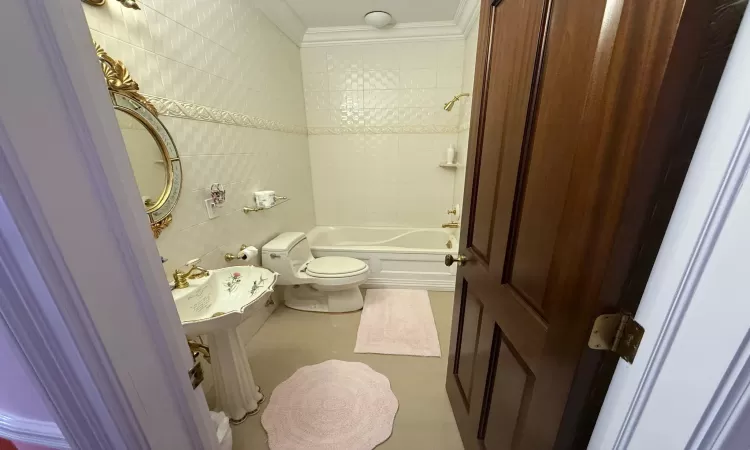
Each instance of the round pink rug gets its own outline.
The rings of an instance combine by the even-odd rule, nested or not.
[[[331,360],[319,364],[300,368],[289,378],[274,389],[267,407],[262,416],[261,422],[269,437],[270,450],[304,449],[351,450],[370,450],[387,439],[391,434],[398,403],[387,378],[363,363]]]

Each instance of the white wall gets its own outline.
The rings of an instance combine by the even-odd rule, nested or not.
[[[93,38],[113,57],[123,61],[145,94],[156,97],[155,103],[159,109],[177,108],[177,115],[187,112],[198,118],[203,108],[213,112],[243,115],[250,126],[240,126],[161,114],[161,118],[175,140],[182,160],[184,183],[181,196],[173,215],[173,221],[157,241],[160,252],[168,261],[164,269],[168,274],[192,258],[203,257],[203,265],[209,268],[226,265],[221,256],[226,252],[236,252],[241,244],[260,246],[281,231],[307,231],[315,225],[299,48],[249,2],[240,0],[140,0],[141,11],[124,8],[118,1],[109,1],[102,7],[83,5]],[[262,189],[272,189],[291,198],[289,203],[269,211],[247,215],[241,212],[242,206],[254,204],[251,193]],[[222,182],[227,189],[227,202],[216,219],[208,220],[203,200],[209,197],[208,188],[212,182]]]
[[[479,20],[475,20],[466,39],[463,63],[462,88],[462,92],[471,93],[470,97],[461,101],[459,123],[459,131],[457,141],[457,160],[459,165],[455,179],[453,199],[455,204],[463,204],[464,185],[465,181],[471,111],[473,96],[473,88],[478,37]]]
[[[449,41],[340,45],[320,47],[306,47],[301,50],[317,223],[327,225],[438,227],[448,219],[446,212],[452,204],[455,170],[438,167],[448,146],[456,143],[459,115],[459,106],[449,113],[442,110],[442,105],[461,91],[464,40]]]

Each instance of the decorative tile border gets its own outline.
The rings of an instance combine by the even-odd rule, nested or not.
[[[309,130],[305,127],[283,124],[279,122],[234,112],[227,111],[216,108],[191,103],[143,94],[156,108],[159,114],[165,116],[226,124],[296,134],[307,135]]]
[[[430,134],[457,133],[459,129],[457,126],[425,125],[423,126],[406,126],[362,127],[312,127],[308,128],[308,135],[336,135],[359,134]]]
[[[466,131],[470,129],[470,122],[467,122],[462,124],[458,127],[458,131],[459,133],[461,132]]]
[[[457,126],[433,125],[392,126],[372,127],[367,126],[351,127],[304,127],[284,124],[279,122],[220,109],[172,99],[143,94],[155,107],[160,115],[247,127],[266,130],[305,135],[337,135],[360,134],[435,134],[456,133],[469,129],[468,123]]]

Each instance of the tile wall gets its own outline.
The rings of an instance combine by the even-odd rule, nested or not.
[[[448,146],[457,143],[459,120],[459,107],[448,113],[441,106],[461,91],[464,60],[464,40],[429,42],[343,45],[301,48],[301,53],[316,215],[318,225],[438,227],[448,219],[446,211],[453,203],[456,170],[438,167]]]
[[[161,118],[175,140],[182,161],[184,181],[180,199],[173,213],[173,221],[156,242],[162,256],[166,258],[165,273],[169,274],[190,259],[200,257],[205,268],[225,267],[222,255],[227,252],[237,252],[241,244],[259,247],[282,231],[307,231],[315,226],[315,219],[299,48],[246,0],[139,0],[141,11],[124,8],[118,1],[109,0],[103,7],[83,5],[93,38],[113,57],[124,62],[145,95],[153,96],[158,107],[181,105],[179,111],[189,113],[185,119],[162,114]],[[268,211],[246,215],[240,209],[253,203],[252,192],[271,188],[290,198],[290,202]],[[212,182],[222,182],[227,190],[227,202],[219,211],[219,217],[209,221],[203,200],[210,197],[208,189]],[[251,320],[246,321],[240,331],[246,342],[273,309],[259,305]],[[227,113],[245,126],[232,125],[213,120]]]
[[[459,112],[459,126],[457,152],[457,160],[459,164],[455,178],[454,193],[454,203],[459,204],[463,203],[464,186],[471,114],[471,110],[473,95],[473,87],[477,46],[479,21],[475,20],[467,37],[465,44],[465,49],[463,63],[463,83],[462,92],[467,92],[472,94],[468,99],[462,99]]]
[[[139,0],[141,11],[124,8],[118,2],[110,0],[102,7],[83,5],[93,37],[112,57],[122,60],[146,95],[178,101],[193,108],[198,105],[260,119],[276,127],[303,131],[287,132],[162,115],[162,120],[174,138],[182,161],[185,182],[171,224],[156,242],[162,255],[169,260],[164,267],[168,274],[188,260],[200,256],[208,268],[224,265],[221,254],[238,250],[242,243],[259,247],[279,232],[290,230],[307,231],[315,225],[299,48],[259,11],[243,0]],[[246,215],[241,212],[242,205],[253,205],[252,192],[270,188],[293,200],[272,210]],[[203,200],[209,197],[208,188],[213,181],[223,183],[227,190],[227,203],[213,220],[208,219]]]
[[[156,242],[162,256],[169,259],[165,266],[166,275],[197,256],[208,269],[225,266],[222,255],[246,244],[259,247],[281,231],[307,231],[316,225],[436,227],[447,220],[446,210],[462,197],[453,191],[463,188],[463,171],[438,167],[448,146],[459,144],[459,158],[465,155],[466,132],[458,133],[469,123],[464,101],[449,114],[441,109],[443,104],[461,91],[471,92],[467,65],[476,45],[476,31],[464,47],[464,40],[392,44],[348,45],[300,49],[246,0],[139,0],[141,12],[124,8],[118,2],[110,0],[102,7],[83,5],[93,38],[113,57],[123,61],[142,90],[164,113],[161,118],[176,142],[183,166],[184,182],[181,197],[173,214],[173,223]],[[252,192],[272,188],[292,201],[263,213],[242,214],[241,207],[253,204]],[[227,189],[227,202],[216,219],[208,220],[203,201],[212,182],[222,182]],[[273,308],[257,311],[240,332],[246,343]]]

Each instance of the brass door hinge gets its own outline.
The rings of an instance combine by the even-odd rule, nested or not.
[[[202,367],[200,361],[198,361],[198,357],[201,353],[195,352],[193,355],[194,364],[192,368],[188,372],[189,378],[191,382],[193,389],[196,389],[204,380],[204,375]]]
[[[625,312],[621,313],[600,315],[595,321],[590,336],[588,345],[591,349],[611,351],[618,355],[627,362],[632,364],[635,357],[643,335],[645,330],[641,325],[634,320],[632,314]]]

